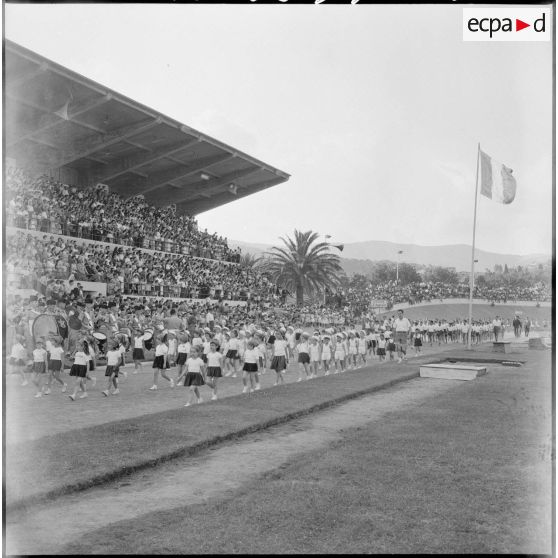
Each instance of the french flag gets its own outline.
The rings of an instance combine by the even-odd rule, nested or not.
[[[493,159],[481,150],[480,155],[481,187],[481,194],[499,203],[508,204],[514,200],[516,192],[516,181],[512,174],[512,169],[509,168]]]

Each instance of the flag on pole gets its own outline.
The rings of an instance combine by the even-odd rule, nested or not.
[[[514,200],[516,192],[516,181],[512,174],[513,170],[509,168],[493,159],[481,150],[480,153],[481,162],[480,166],[481,178],[481,194],[499,203],[508,204]]]

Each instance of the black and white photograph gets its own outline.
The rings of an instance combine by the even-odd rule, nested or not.
[[[358,1],[250,1],[242,3],[3,3],[3,486],[5,555],[370,554],[516,554],[550,556],[555,554],[555,3],[377,3]]]

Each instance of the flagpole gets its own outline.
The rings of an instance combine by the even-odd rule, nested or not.
[[[479,163],[480,157],[480,141],[478,145],[477,157],[476,178],[474,210],[473,233],[472,245],[471,268],[470,282],[469,305],[469,312],[468,345],[468,350],[472,349],[471,343],[472,331],[472,312],[473,300],[474,278],[475,249],[476,227],[477,208],[478,192]]]

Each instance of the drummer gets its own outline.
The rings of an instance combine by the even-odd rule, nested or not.
[[[94,329],[93,324],[93,314],[92,309],[87,308],[87,304],[79,302],[78,305],[81,311],[82,331],[91,337],[93,333]]]
[[[81,335],[82,323],[82,311],[79,305],[84,303],[74,303],[73,305],[69,304],[66,308],[69,326],[68,347],[68,352],[73,353],[78,339]]]
[[[98,312],[95,318],[95,328],[98,332],[95,332],[105,337],[103,338],[96,336],[97,341],[100,354],[104,354],[106,345],[107,337],[107,333],[110,334],[111,332],[109,324],[109,320],[107,312],[108,308],[107,304],[101,304],[98,309]]]

